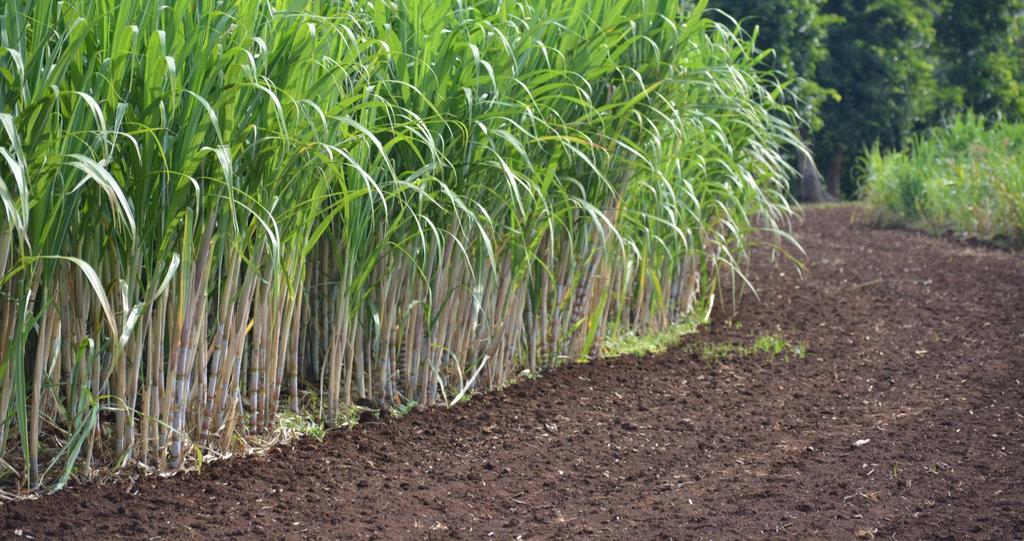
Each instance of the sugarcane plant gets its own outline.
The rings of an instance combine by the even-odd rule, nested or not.
[[[500,388],[520,375],[600,355],[609,337],[659,332],[680,321],[706,317],[723,273],[741,277],[746,246],[758,230],[783,238],[789,217],[787,148],[798,146],[794,115],[780,97],[785,86],[759,69],[753,46],[703,17],[704,1],[691,8],[670,0],[347,0],[9,0],[0,17],[0,193],[4,208],[0,240],[0,447],[5,485],[26,490],[52,489],[120,467],[172,472],[205,457],[232,453],[247,439],[275,431],[281,410],[309,409],[330,427],[347,421],[355,402],[384,406],[453,404],[472,392]]]

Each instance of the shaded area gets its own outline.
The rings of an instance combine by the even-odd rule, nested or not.
[[[806,280],[797,280],[792,264],[775,263],[756,253],[752,276],[760,291],[761,303],[748,296],[734,322],[722,316],[697,339],[736,346],[711,359],[702,346],[688,345],[654,358],[608,360],[575,366],[447,410],[431,410],[388,423],[371,423],[329,435],[323,443],[304,441],[258,458],[212,464],[199,476],[140,480],[132,484],[75,488],[40,500],[4,505],[0,511],[1,535],[108,537],[228,536],[402,538],[566,537],[572,535],[612,538],[720,538],[789,535],[800,537],[1011,537],[1024,532],[1024,261],[1019,255],[963,246],[909,232],[869,230],[852,219],[853,207],[811,208],[797,234],[809,254]],[[805,356],[773,355],[749,346],[768,334],[808,348]]]

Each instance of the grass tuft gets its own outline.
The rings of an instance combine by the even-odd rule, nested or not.
[[[688,336],[697,332],[698,324],[694,321],[684,321],[672,325],[663,331],[642,335],[631,333],[606,340],[603,356],[609,358],[624,356],[643,356],[661,353],[679,345]]]
[[[786,340],[781,334],[773,333],[763,333],[758,336],[752,344],[704,342],[696,342],[687,346],[689,350],[693,352],[702,360],[710,366],[716,365],[727,361],[760,355],[765,355],[771,360],[781,359],[788,364],[793,358],[801,360],[806,358],[808,347],[805,343],[792,343]]]

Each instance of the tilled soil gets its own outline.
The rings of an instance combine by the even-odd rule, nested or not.
[[[793,265],[756,254],[751,274],[761,301],[747,295],[733,320],[722,314],[687,345],[655,357],[606,360],[569,367],[448,410],[435,410],[331,433],[322,443],[306,440],[261,457],[212,463],[201,474],[68,489],[56,495],[0,507],[0,534],[45,537],[225,538],[500,538],[718,539],[780,537],[837,539],[1022,538],[1024,532],[1024,259],[1019,254],[969,247],[905,231],[871,230],[854,220],[854,207],[810,208],[796,234],[807,252],[805,278],[799,278]],[[806,356],[749,352],[757,337],[779,334],[794,348],[807,344]],[[697,342],[722,344],[711,358]]]

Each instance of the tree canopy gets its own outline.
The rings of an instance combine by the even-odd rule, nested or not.
[[[820,126],[820,119],[817,114],[821,103],[830,95],[837,95],[818,83],[816,73],[818,66],[828,58],[829,52],[826,42],[830,25],[840,22],[840,18],[822,13],[821,8],[827,0],[715,0],[710,4],[719,11],[717,19],[728,24],[739,24],[746,34],[756,37],[757,43],[763,49],[771,48],[773,53],[766,58],[763,67],[776,70],[787,78],[796,82],[795,94],[799,97],[804,118],[816,129]]]
[[[1017,0],[944,0],[941,12],[936,21],[936,74],[940,84],[940,101],[946,109],[961,110],[968,109],[983,113],[999,112],[1010,118],[1024,117],[1024,88],[1021,81],[1024,70],[1024,49],[1021,40],[1021,12],[1024,8],[1024,2]]]
[[[905,136],[924,123],[936,108],[936,82],[929,54],[935,40],[934,21],[936,8],[931,2],[919,0],[829,0],[825,8],[827,12],[842,17],[844,22],[832,28],[827,41],[830,54],[828,61],[819,66],[817,78],[840,93],[841,99],[824,104],[821,113],[824,125],[816,134],[816,145],[819,150],[819,166],[826,170],[830,192],[839,195],[841,180],[849,170],[849,155],[877,141],[884,147],[900,146]]]

